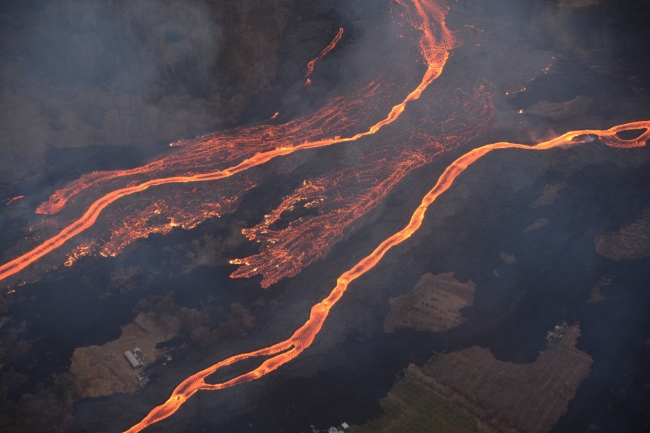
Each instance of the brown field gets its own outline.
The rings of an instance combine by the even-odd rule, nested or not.
[[[525,229],[524,232],[527,232],[543,228],[544,227],[549,224],[549,220],[545,218],[539,218],[532,224]]]
[[[528,207],[534,208],[549,205],[561,197],[560,191],[564,189],[568,186],[563,183],[551,183],[546,185],[545,185],[544,189],[539,197],[532,202]]]
[[[504,253],[506,252],[501,252],[500,254],[500,258],[509,265],[510,265],[516,262],[517,260],[515,256],[510,254]]]
[[[625,259],[636,259],[650,257],[650,208],[646,208],[638,218],[632,223],[611,234],[598,236],[595,240],[596,251],[600,254],[611,259],[618,261]]]
[[[432,391],[412,378],[406,377],[395,384],[387,396],[380,401],[384,414],[378,419],[361,426],[351,426],[350,433],[386,433],[390,432],[401,433],[476,433],[482,432],[477,425],[477,420],[457,408],[453,403],[449,403]]]
[[[600,302],[606,298],[601,294],[601,289],[606,286],[611,285],[615,277],[607,276],[603,276],[599,282],[593,287],[591,291],[590,298],[587,303],[594,305],[599,302]]]
[[[410,328],[418,330],[427,330],[435,332],[446,331],[463,323],[466,319],[462,317],[460,310],[473,304],[475,289],[475,285],[471,280],[462,283],[453,278],[453,273],[446,273],[435,275],[428,273],[423,275],[412,291],[396,298],[390,298],[391,309],[384,322],[384,332],[392,332],[400,328]]]
[[[577,324],[568,328],[561,339],[541,353],[535,362],[527,364],[515,364],[496,360],[487,348],[472,347],[458,352],[435,356],[422,368],[410,366],[406,375],[422,383],[449,401],[476,417],[495,431],[540,433],[547,432],[567,410],[569,400],[573,398],[580,383],[589,375],[592,357],[576,349],[575,344],[581,333]]]
[[[141,389],[138,377],[142,369],[134,370],[124,356],[124,352],[139,347],[152,363],[159,354],[155,347],[159,342],[167,341],[176,336],[180,328],[180,320],[173,317],[164,322],[156,319],[155,313],[141,313],[129,324],[122,327],[122,334],[119,339],[108,343],[102,346],[93,346],[78,348],[74,351],[70,370],[81,398],[106,396],[119,392],[134,392]]]

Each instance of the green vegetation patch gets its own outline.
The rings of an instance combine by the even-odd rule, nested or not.
[[[378,419],[361,426],[351,426],[350,433],[398,432],[403,433],[460,433],[479,432],[476,420],[463,412],[456,407],[414,380],[407,377],[394,385],[388,396],[380,401],[384,414]]]

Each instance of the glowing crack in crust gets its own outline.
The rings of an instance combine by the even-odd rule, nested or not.
[[[436,184],[424,197],[421,203],[415,211],[406,227],[384,240],[375,250],[338,278],[337,284],[326,298],[312,307],[309,319],[289,339],[263,349],[230,357],[189,377],[176,387],[171,396],[166,402],[155,408],[141,421],[126,432],[131,433],[138,432],[149,426],[174,414],[186,400],[200,390],[219,390],[255,380],[273,371],[296,357],[310,345],[319,332],[331,309],[341,298],[351,282],[355,280],[373,268],[391,248],[407,240],[421,227],[427,209],[443,192],[447,191],[454,181],[466,168],[491,151],[501,149],[546,150],[561,147],[568,147],[595,141],[598,137],[608,146],[618,148],[632,148],[645,146],[646,140],[650,140],[650,121],[640,121],[617,126],[606,130],[583,130],[569,132],[551,140],[532,145],[528,145],[506,142],[499,142],[482,146],[467,153],[456,160],[443,172]],[[219,384],[208,384],[204,380],[221,368],[242,360],[262,356],[272,356],[261,364],[258,368]],[[635,139],[623,140],[617,136],[620,132],[642,130],[642,134]]]

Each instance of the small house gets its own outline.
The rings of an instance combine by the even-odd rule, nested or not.
[[[133,352],[127,350],[124,354],[125,357],[131,365],[133,369],[137,369],[142,367],[142,365],[138,359],[134,356]]]

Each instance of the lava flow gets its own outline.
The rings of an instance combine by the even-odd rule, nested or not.
[[[315,64],[317,61],[322,59],[333,49],[343,36],[344,30],[343,28],[340,28],[337,34],[334,38],[320,53],[316,58],[308,62],[307,67],[307,71],[305,75],[306,81],[304,85],[305,88],[309,88],[311,81],[311,76],[314,70]]]
[[[427,193],[407,224],[404,228],[383,241],[375,250],[338,278],[336,286],[326,298],[312,307],[309,319],[289,339],[263,349],[230,357],[189,377],[176,387],[171,396],[166,402],[155,408],[141,421],[126,432],[137,432],[172,415],[193,395],[200,390],[218,390],[255,380],[273,371],[293,359],[310,346],[322,327],[331,309],[342,297],[350,283],[375,267],[388,251],[411,237],[421,226],[428,208],[443,192],[447,191],[454,181],[466,168],[491,151],[501,149],[549,150],[558,147],[567,147],[595,141],[598,137],[609,147],[626,148],[644,147],[650,138],[650,121],[640,121],[617,126],[604,131],[600,130],[585,130],[568,132],[556,138],[533,146],[506,142],[493,143],[474,149],[454,161],[442,174],[434,187]],[[245,359],[261,356],[272,356],[261,364],[258,368],[219,384],[208,384],[204,380],[221,368]],[[624,131],[637,131],[643,131],[637,138],[628,140],[620,139],[618,134]]]
[[[258,253],[249,257],[233,259],[229,263],[240,265],[230,276],[234,278],[248,278],[262,274],[261,286],[267,288],[281,279],[294,276],[315,261],[326,257],[334,245],[348,236],[364,222],[364,217],[382,201],[395,185],[416,169],[433,161],[436,156],[459,146],[487,130],[492,113],[491,95],[480,86],[458,99],[461,92],[455,89],[453,98],[449,96],[437,101],[445,106],[444,112],[435,115],[432,108],[429,121],[414,127],[410,134],[399,143],[399,136],[386,143],[376,143],[364,150],[359,145],[338,161],[339,168],[319,177],[306,180],[256,225],[241,231],[249,240],[259,242],[262,247]],[[304,217],[295,218],[295,212],[300,212]]]
[[[7,206],[11,204],[16,201],[21,199],[25,197],[22,195],[20,195],[7,200],[6,204]]]
[[[340,114],[357,110],[373,93],[382,90],[380,85],[371,83],[366,94],[351,102],[338,99],[311,118],[298,120],[285,125],[253,127],[247,130],[237,130],[217,135],[214,143],[211,139],[198,138],[195,145],[181,147],[180,151],[136,169],[113,172],[94,173],[86,176],[57,192],[36,210],[42,214],[55,214],[62,210],[68,200],[93,187],[99,191],[111,188],[108,192],[88,205],[87,210],[73,222],[65,227],[61,231],[30,251],[0,266],[0,281],[15,274],[46,255],[59,248],[69,240],[93,226],[104,209],[124,197],[145,191],[151,187],[169,184],[208,182],[224,179],[261,165],[275,158],[289,155],[300,150],[314,149],[340,143],[352,142],[373,135],[399,118],[409,102],[419,99],[426,88],[441,74],[451,49],[457,45],[452,33],[445,25],[445,8],[430,0],[415,0],[411,6],[399,0],[405,11],[403,15],[413,28],[421,33],[418,43],[418,48],[426,63],[426,70],[419,84],[400,102],[393,106],[386,117],[370,125],[367,130],[346,137],[322,138],[309,141],[308,139],[324,135],[323,131],[336,127],[344,128],[350,120]],[[200,206],[195,214],[182,221],[167,221],[159,231],[164,233],[177,226],[188,228],[209,217],[219,215],[223,205],[206,209]],[[111,255],[117,254],[122,246],[138,237],[145,237],[153,231],[147,228],[140,230],[126,230],[121,232],[128,234],[126,241],[113,243],[113,249],[106,247],[102,254]],[[113,181],[126,181],[126,186],[116,187]],[[149,210],[154,215],[162,210],[153,206]],[[213,171],[202,172],[201,168],[213,168]],[[231,199],[236,201],[240,195],[235,194]],[[119,236],[120,232],[114,231],[113,235]],[[233,143],[246,145],[236,147]],[[214,171],[215,166],[224,167]],[[227,162],[236,164],[228,167]],[[155,177],[161,174],[167,175],[163,177]]]
[[[388,85],[379,81],[368,84],[361,93],[349,98],[337,98],[310,117],[291,121],[283,125],[264,125],[209,134],[195,140],[172,143],[178,150],[135,169],[89,174],[58,191],[37,209],[38,214],[56,215],[72,202],[86,210],[58,233],[28,252],[0,266],[0,281],[15,274],[95,225],[100,215],[116,201],[138,193],[141,199],[107,211],[113,214],[110,240],[99,246],[92,241],[74,247],[65,266],[98,248],[105,255],[116,255],[129,243],[153,233],[166,233],[174,227],[190,228],[210,217],[233,211],[243,194],[259,182],[253,169],[279,157],[284,157],[305,150],[352,142],[371,136],[376,136],[380,144],[350,151],[350,163],[316,179],[309,180],[284,199],[261,223],[243,231],[249,239],[266,242],[271,246],[255,256],[232,261],[241,266],[232,276],[244,278],[263,273],[262,286],[266,287],[282,278],[293,275],[329,251],[333,243],[342,239],[350,225],[374,208],[398,182],[415,169],[431,161],[435,156],[475,137],[486,125],[493,111],[489,92],[479,83],[469,90],[453,89],[440,91],[434,104],[452,108],[453,115],[439,118],[425,105],[427,119],[409,120],[409,130],[390,130],[390,137],[379,137],[377,132],[398,120],[410,102],[418,100],[431,83],[440,76],[452,49],[457,46],[455,35],[445,26],[445,9],[435,0],[412,0],[412,5],[396,0],[404,9],[404,18],[419,32],[418,47],[426,68],[419,84],[397,103],[391,102],[388,114],[378,120],[374,116],[378,104],[368,103],[373,97],[385,102],[394,100]],[[501,149],[543,150],[587,143],[598,138],[611,147],[641,147],[650,136],[650,120],[622,125],[604,131],[594,130],[574,131],[533,146],[504,142],[490,144],[470,151],[452,163],[422,200],[406,227],[386,239],[371,253],[338,278],[336,285],[326,298],[312,306],[309,319],[286,340],[262,349],[230,357],[189,377],[177,386],[168,400],[154,409],[129,432],[139,431],[172,415],[197,391],[218,390],[255,380],[275,370],[296,357],[311,345],[321,329],[331,309],[341,298],[352,282],[375,267],[390,249],[408,239],[421,227],[427,210],[466,168],[491,151]],[[222,383],[210,384],[205,380],[221,368],[252,357],[267,357],[258,368]],[[297,205],[323,212],[308,221],[294,221],[290,229],[280,232],[270,227]],[[171,198],[141,197],[153,187],[178,188],[180,195],[194,201],[184,212],[179,212],[177,194]],[[307,87],[316,61],[333,49],[343,34],[342,28],[336,38],[307,67]],[[623,140],[616,134],[632,130],[645,130],[635,139]],[[422,122],[424,132],[418,137],[417,122]],[[211,190],[217,180],[220,184],[217,193]],[[327,192],[333,192],[337,197],[329,198]],[[126,209],[131,215],[119,214]]]

